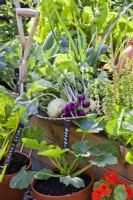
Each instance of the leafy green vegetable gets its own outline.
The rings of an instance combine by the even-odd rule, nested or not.
[[[27,168],[23,167],[20,171],[18,175],[14,178],[12,178],[10,185],[11,188],[17,188],[21,189],[25,187],[29,187],[27,186],[33,181],[34,177],[34,172],[30,171],[26,171],[25,169]]]

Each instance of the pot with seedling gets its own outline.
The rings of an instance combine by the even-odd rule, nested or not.
[[[0,88],[0,108],[1,106],[0,113],[0,165],[0,196],[2,200],[8,200],[11,198],[14,200],[23,199],[24,191],[25,190],[12,189],[9,187],[9,183],[12,177],[16,175],[23,166],[25,166],[27,171],[31,169],[31,160],[28,156],[23,153],[18,152],[14,152],[15,148],[20,136],[23,137],[22,134],[26,137],[33,137],[38,134],[42,132],[42,129],[37,126],[35,126],[24,128],[24,124],[25,125],[27,121],[27,117],[25,115],[25,111],[26,111],[25,107],[21,107],[18,105],[16,105],[15,101],[11,95],[7,91],[2,85]]]
[[[45,168],[38,172],[26,172],[24,168],[20,171],[18,175],[11,180],[10,185],[13,188],[22,188],[27,187],[32,182],[32,189],[33,195],[36,200],[52,199],[61,199],[68,200],[72,198],[76,198],[78,200],[88,200],[89,198],[94,179],[93,175],[87,170],[93,165],[96,165],[102,167],[108,164],[116,164],[117,160],[120,156],[119,148],[115,142],[96,143],[85,140],[85,136],[93,131],[98,132],[102,129],[103,123],[102,125],[101,119],[96,118],[95,114],[91,114],[86,117],[81,119],[76,122],[81,128],[85,124],[90,124],[87,128],[83,130],[83,135],[82,140],[74,143],[70,148],[62,149],[58,145],[49,144],[45,141],[37,142],[37,140],[23,138],[22,141],[26,147],[33,149],[38,150],[38,155],[47,157],[54,166],[54,170],[49,169]],[[58,184],[59,190],[58,192],[57,186]],[[80,128],[78,131],[82,131]]]

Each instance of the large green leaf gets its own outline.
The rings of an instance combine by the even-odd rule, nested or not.
[[[74,121],[74,123],[80,127],[80,129],[76,130],[80,132],[91,133],[99,133],[102,129],[103,131],[103,126],[101,126],[101,125],[97,119],[97,115],[95,114],[90,114],[85,117],[83,117],[79,119]]]
[[[124,116],[125,111],[126,110],[122,109],[119,111],[118,109],[118,118],[116,119],[114,119],[108,122],[105,128],[106,128],[107,133],[111,135],[118,135],[119,131],[121,127],[123,118]]]
[[[99,167],[104,167],[108,164],[117,164],[117,161],[118,163],[116,156],[115,158],[112,154],[108,153],[106,153],[102,155],[95,158],[91,160],[90,159],[90,163],[94,164],[92,165],[97,165]]]
[[[95,144],[95,147],[99,149],[99,151],[103,152],[104,153],[109,153],[116,157],[118,160],[121,156],[121,155],[118,144],[116,142],[110,141],[105,141],[107,142],[102,142]]]
[[[121,185],[117,185],[114,190],[114,200],[126,200],[127,198],[127,192],[125,186],[120,184]]]
[[[127,117],[124,121],[123,124],[124,128],[132,132],[133,132],[133,116],[129,116],[131,117]]]
[[[71,57],[67,54],[60,54],[56,57],[55,62],[55,64],[59,71],[64,72],[62,71],[67,70],[67,72],[73,72],[77,77],[79,73],[79,71],[78,64],[76,63],[74,59],[70,58]]]
[[[92,23],[94,19],[94,15],[92,9],[93,8],[89,6],[85,6],[83,9],[82,17],[84,21],[84,23]]]
[[[37,125],[30,125],[32,126],[28,126],[23,129],[21,133],[21,138],[24,138],[35,139],[39,142],[41,142],[43,139],[45,134],[44,130],[41,126]]]
[[[30,117],[28,116],[34,115],[38,113],[38,108],[37,110],[38,104],[38,99],[37,98],[33,98],[35,99],[23,102],[19,102],[19,103],[21,106],[25,106],[25,112],[24,110],[25,113],[25,117]]]
[[[98,32],[99,31],[105,27],[107,23],[109,14],[109,10],[107,2],[104,0],[105,1],[100,2],[102,1],[99,1],[99,5],[97,9],[98,9],[95,15],[94,22],[98,28]]]
[[[22,138],[22,141],[25,147],[30,148],[36,150],[47,150],[51,148],[55,148],[54,147],[53,145],[49,145],[45,142],[47,141],[43,141],[39,143],[37,140],[37,139]]]
[[[40,92],[44,91],[48,88],[49,88],[53,87],[52,83],[44,79],[42,79],[38,81],[35,81],[32,85],[28,90],[27,93],[30,94],[36,92]]]
[[[7,90],[2,86],[0,86],[0,122],[4,122],[2,123],[6,122],[7,118],[11,116],[10,115],[14,106],[15,102],[13,98],[9,92],[7,92]]]
[[[70,184],[77,188],[80,188],[85,186],[84,182],[81,178],[77,177],[71,178],[73,177],[67,176],[65,177],[60,177],[60,182],[64,183],[66,186],[70,185]]]
[[[86,140],[85,140],[81,142],[78,141],[73,144],[72,147],[73,152],[77,155],[80,154],[82,156],[89,156],[90,155],[89,148],[91,148],[93,145],[93,143]]]
[[[47,150],[46,151],[38,152],[38,155],[46,156],[56,158],[60,157],[63,153],[64,154],[70,150],[68,149],[61,149],[61,148],[57,146],[56,148]]]
[[[73,152],[76,156],[80,154],[80,156],[85,157],[87,157],[91,155],[91,154],[94,155],[99,156],[105,153],[104,151],[99,150],[96,146],[94,142],[90,142],[86,140],[85,140],[81,142],[77,142],[72,145],[72,148]]]
[[[133,147],[131,147],[128,151],[125,157],[126,161],[131,164],[133,164]]]
[[[4,128],[11,130],[13,130],[14,134],[15,133],[18,127],[18,125],[20,121],[20,119],[19,112],[14,112],[14,114],[13,112],[9,118],[8,118],[6,123],[4,124],[3,125]]]
[[[37,179],[46,180],[51,177],[52,174],[53,176],[53,171],[52,170],[48,168],[45,168],[41,170],[35,174],[35,178]]]
[[[34,172],[30,171],[26,171],[25,168],[25,167],[23,167],[18,174],[11,179],[10,186],[12,188],[17,188],[21,189],[26,188],[31,184],[34,178]]]

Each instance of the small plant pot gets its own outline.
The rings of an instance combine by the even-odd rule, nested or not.
[[[24,190],[17,189],[13,189],[9,187],[10,182],[11,178],[15,176],[16,175],[18,174],[16,173],[13,174],[5,175],[3,180],[1,184],[0,182],[0,199],[3,200],[23,200],[24,194]],[[31,168],[31,160],[26,154],[18,152],[14,152],[16,153],[24,156],[29,160],[29,163],[26,169],[26,170],[30,170]]]
[[[91,196],[91,193],[94,181],[94,177],[92,173],[88,171],[86,171],[86,174],[90,176],[91,177],[91,181],[89,185],[86,187],[75,193],[70,194],[62,196],[51,196],[42,194],[38,192],[34,189],[34,185],[36,181],[37,180],[34,180],[31,187],[32,187],[32,191],[33,195],[36,200],[89,200]],[[55,186],[56,188],[56,185]]]

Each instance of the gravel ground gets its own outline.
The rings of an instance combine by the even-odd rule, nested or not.
[[[24,198],[23,200],[35,200],[32,195],[29,187],[28,189],[25,193]]]

